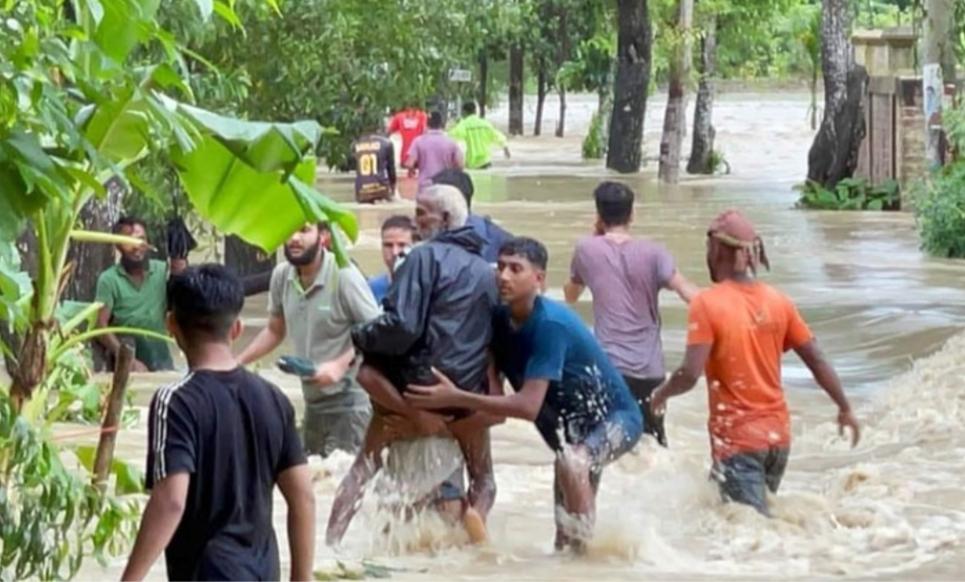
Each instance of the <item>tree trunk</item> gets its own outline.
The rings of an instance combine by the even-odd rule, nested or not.
[[[69,252],[69,261],[73,263],[72,275],[65,290],[64,298],[78,301],[89,302],[94,300],[97,281],[101,273],[113,265],[115,261],[113,245],[72,243]],[[114,225],[121,215],[121,204],[124,193],[123,187],[116,187],[109,184],[107,196],[102,200],[93,197],[80,212],[80,229],[102,232],[111,232]],[[150,241],[155,245],[163,248],[165,241]]]
[[[509,131],[510,135],[521,135],[524,133],[523,124],[523,94],[524,72],[524,52],[521,44],[516,44],[510,48],[509,87]]]
[[[479,63],[479,80],[478,109],[480,117],[485,118],[488,99],[488,90],[489,68],[488,54],[484,51],[480,54]]]
[[[712,123],[713,104],[715,87],[714,82],[714,77],[716,73],[716,28],[717,22],[716,15],[711,15],[707,20],[705,34],[701,42],[701,53],[699,63],[699,69],[700,77],[696,102],[691,151],[686,171],[691,174],[712,174],[714,170],[712,159],[716,131]]]
[[[925,12],[923,26],[923,87],[925,118],[925,136],[926,162],[930,168],[934,170],[942,165],[942,99],[945,83],[955,83],[955,61],[954,46],[951,41],[951,33],[954,16],[953,0],[926,0],[924,4]]]
[[[812,77],[810,83],[811,102],[810,109],[810,126],[812,131],[816,130],[818,126],[817,114],[818,110],[817,103],[817,88],[819,72],[817,68],[812,69]]]
[[[559,97],[559,115],[555,135],[560,138],[564,137],[565,129],[566,103],[566,93],[565,89],[561,85],[558,89]]]
[[[612,100],[609,86],[598,91],[598,112],[601,117],[600,130],[600,143],[606,145],[609,139],[610,119],[612,112]]]
[[[559,12],[557,36],[558,41],[557,66],[557,71],[570,58],[571,48],[571,39],[568,30],[568,11],[562,8]],[[558,84],[559,106],[559,113],[555,136],[560,138],[564,136],[565,130],[566,100],[566,89],[562,84]]]
[[[852,176],[857,163],[859,148],[865,134],[863,103],[868,77],[864,68],[855,65],[850,37],[850,23],[849,0],[823,0],[821,29],[822,45],[822,66],[825,90],[825,107],[821,126],[810,149],[808,157],[808,179],[832,190],[840,180]]]
[[[642,145],[647,93],[651,69],[652,33],[648,11],[647,0],[618,0],[617,22],[618,32],[618,45],[616,74],[614,80],[613,105],[607,153],[607,167],[623,173],[637,172],[640,168],[642,159]]]
[[[540,136],[542,124],[545,99],[548,91],[548,84],[545,58],[540,55],[538,64],[537,85],[537,101],[533,133],[534,136]]]
[[[671,59],[667,105],[664,118],[663,130],[660,147],[660,158],[658,174],[660,180],[666,183],[674,184],[679,181],[680,161],[686,122],[686,103],[685,84],[689,75],[690,63],[692,59],[690,35],[693,13],[693,0],[678,0],[678,11],[675,25],[677,38]]]

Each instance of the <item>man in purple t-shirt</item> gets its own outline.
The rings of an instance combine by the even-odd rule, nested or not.
[[[597,213],[594,235],[582,239],[577,243],[571,263],[571,277],[564,289],[567,302],[575,303],[585,288],[589,287],[593,295],[594,331],[605,352],[623,376],[640,407],[645,419],[645,431],[654,436],[660,444],[666,446],[663,417],[653,417],[647,402],[650,395],[666,379],[660,334],[661,324],[657,295],[661,289],[672,289],[687,303],[700,290],[677,271],[673,258],[664,247],[646,240],[633,238],[628,230],[633,216],[634,193],[628,186],[616,182],[604,181],[594,191]]]
[[[404,166],[410,169],[418,168],[419,172],[419,189],[432,185],[432,178],[442,171],[451,168],[462,169],[464,165],[464,160],[462,152],[457,143],[442,130],[443,126],[442,115],[437,111],[433,111],[429,117],[427,131],[413,141],[407,158],[404,162]]]

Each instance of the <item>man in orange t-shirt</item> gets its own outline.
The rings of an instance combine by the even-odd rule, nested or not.
[[[698,294],[690,304],[687,349],[683,364],[651,398],[651,409],[662,414],[668,398],[687,392],[695,385],[702,371],[706,371],[710,413],[708,425],[714,464],[713,475],[719,481],[723,500],[751,505],[764,515],[769,515],[765,490],[776,493],[787,464],[790,444],[790,421],[781,381],[781,357],[785,351],[794,350],[808,367],[817,382],[837,405],[839,410],[837,421],[842,432],[846,426],[852,430],[852,447],[859,441],[859,427],[833,368],[820,351],[809,329],[791,300],[774,288],[755,279],[758,264],[770,268],[762,243],[749,220],[736,211],[727,211],[713,221],[708,231],[707,262],[715,286]]]

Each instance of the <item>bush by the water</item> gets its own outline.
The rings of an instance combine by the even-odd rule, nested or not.
[[[817,183],[809,181],[795,188],[802,193],[797,206],[804,208],[824,210],[900,210],[900,186],[895,180],[888,180],[877,186],[870,185],[866,180],[857,178],[847,178],[840,181],[832,191]]]
[[[928,180],[917,185],[915,195],[915,208],[923,249],[932,255],[953,258],[965,258],[965,155],[965,105],[947,112],[943,118],[953,160]]]
[[[936,256],[954,258],[965,258],[965,159],[947,166],[938,174],[933,177],[930,183],[919,188],[915,202],[916,213],[922,240],[922,248],[927,252]]]
[[[605,146],[603,136],[603,118],[600,112],[596,111],[592,116],[589,130],[582,143],[582,155],[583,159],[602,159],[605,155]]]

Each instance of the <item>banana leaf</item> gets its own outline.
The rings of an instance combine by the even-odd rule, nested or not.
[[[234,234],[268,252],[272,252],[304,223],[325,220],[339,227],[351,241],[357,239],[358,229],[355,216],[309,186],[315,182],[315,148],[323,130],[315,121],[302,121],[288,124],[244,121],[225,117],[162,97],[165,104],[192,122],[201,137],[189,148],[176,148],[173,159],[185,191],[199,213],[223,232]],[[343,248],[336,246],[335,253],[343,265],[347,260]]]

